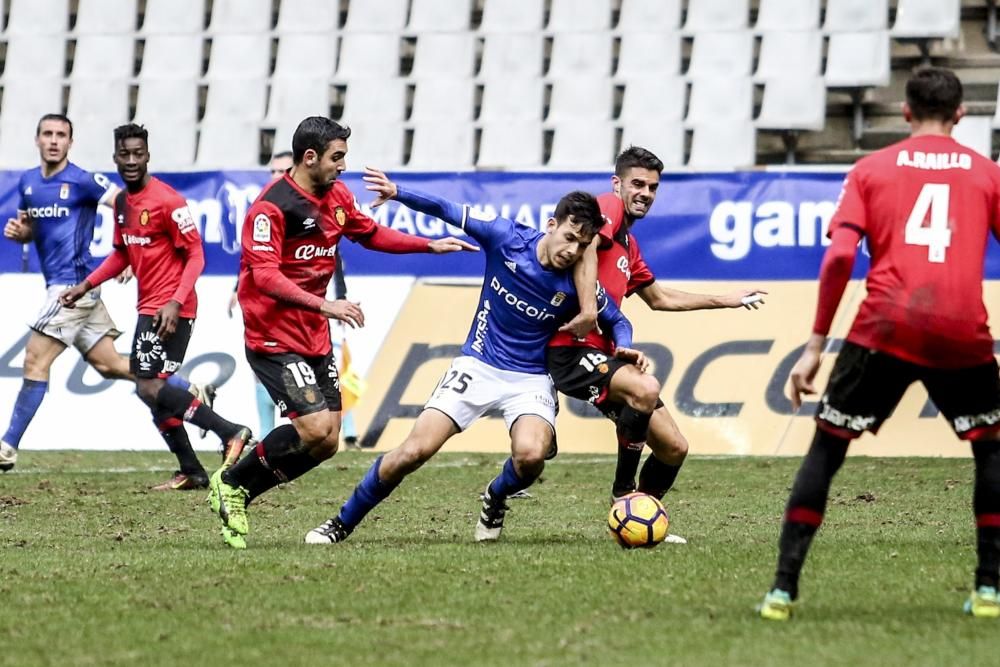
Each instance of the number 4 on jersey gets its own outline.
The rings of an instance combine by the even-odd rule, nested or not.
[[[946,184],[925,184],[921,190],[907,220],[905,228],[905,243],[909,245],[928,246],[928,261],[932,263],[944,263],[946,250],[950,246],[951,232],[949,225],[949,210],[950,186]]]

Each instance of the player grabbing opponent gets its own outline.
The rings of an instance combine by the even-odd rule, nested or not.
[[[250,436],[250,430],[221,418],[207,405],[167,381],[181,366],[191,334],[197,309],[197,297],[193,286],[205,265],[201,239],[184,199],[170,187],[148,173],[148,132],[139,125],[127,124],[114,129],[114,162],[127,189],[115,198],[114,251],[80,283],[65,290],[60,296],[61,304],[70,309],[90,291],[130,266],[138,282],[138,317],[130,359],[131,372],[135,374],[138,394],[151,410],[154,422],[179,464],[179,470],[166,485],[179,491],[208,486],[208,477],[192,448],[183,424],[188,421],[219,436],[223,444],[223,456],[237,457]]]
[[[464,430],[491,409],[502,411],[511,439],[511,454],[500,475],[488,484],[475,534],[476,541],[498,540],[504,523],[507,497],[529,487],[541,473],[553,439],[556,404],[554,386],[545,369],[544,346],[558,326],[579,309],[572,269],[603,223],[596,200],[589,193],[572,192],[560,200],[544,234],[504,218],[482,216],[471,209],[424,193],[399,188],[381,172],[367,169],[364,181],[379,195],[375,205],[394,198],[410,208],[460,227],[483,246],[487,254],[484,281],[477,311],[460,356],[453,361],[404,442],[391,452],[378,457],[337,515],[306,534],[305,541],[311,545],[344,541],[369,511],[387,497],[404,479],[431,458],[451,437]],[[631,350],[631,326],[611,300],[598,290],[599,316],[619,347],[617,353],[644,366],[645,358]]]
[[[661,498],[671,488],[688,451],[688,444],[659,396],[661,388],[658,381],[632,364],[612,357],[612,341],[596,330],[581,339],[567,333],[557,333],[549,343],[547,366],[558,390],[569,396],[591,403],[616,424],[618,443],[618,460],[611,499],[636,491],[636,473],[644,444],[648,444],[652,452],[641,469],[638,490]],[[670,288],[658,283],[644,260],[631,230],[634,223],[648,213],[656,197],[663,163],[648,150],[633,145],[617,156],[612,192],[599,196],[598,201],[606,222],[587,255],[596,254],[598,277],[611,299],[619,306],[625,297],[636,294],[654,311],[681,311],[720,308],[757,307],[764,290],[743,290],[720,296],[693,294]],[[670,535],[671,542],[683,542],[682,538]]]
[[[24,172],[18,183],[19,204],[16,218],[7,220],[4,237],[19,243],[34,241],[46,283],[47,298],[36,320],[29,325],[32,330],[26,346],[22,387],[15,402],[9,426],[0,443],[0,471],[14,468],[21,439],[40,406],[48,387],[50,369],[56,358],[70,345],[76,347],[87,362],[105,378],[134,380],[127,362],[114,347],[113,342],[120,334],[101,299],[99,290],[93,290],[73,309],[61,308],[57,297],[66,287],[79,282],[90,272],[94,264],[90,252],[98,206],[112,201],[118,190],[104,175],[85,171],[68,160],[68,153],[73,141],[73,126],[69,118],[61,114],[46,114],[38,122],[35,141],[40,153],[41,167]],[[171,382],[197,395],[214,396],[214,387],[193,385],[177,375]]]
[[[354,326],[364,326],[364,316],[358,304],[345,300],[327,301],[325,292],[335,270],[337,245],[342,236],[375,250],[390,253],[444,253],[477,248],[453,237],[431,241],[380,226],[358,209],[354,196],[338,178],[344,172],[350,129],[324,117],[306,117],[293,134],[293,168],[265,188],[248,211],[243,227],[239,299],[245,323],[246,355],[251,367],[278,407],[292,422],[271,430],[244,459],[229,468],[223,467],[212,476],[209,504],[223,521],[222,536],[232,548],[245,548],[248,523],[245,507],[250,501],[278,484],[296,479],[337,453],[341,422],[341,399],[336,361],[332,351],[329,318],[340,320]]]
[[[817,430],[792,487],[783,522],[775,581],[758,610],[763,619],[788,620],[798,593],[798,580],[812,539],[822,522],[832,479],[844,461],[850,442],[867,430],[876,434],[913,381],[920,381],[960,439],[970,441],[976,469],[972,505],[977,527],[978,560],[973,589],[964,611],[977,617],[1000,617],[997,590],[1000,561],[1000,452],[997,423],[1000,412],[1000,378],[983,299],[984,256],[989,235],[1000,236],[1000,167],[950,138],[953,127],[964,115],[961,83],[951,71],[935,67],[917,70],[907,83],[903,114],[911,128],[911,137],[859,160],[845,179],[839,205],[829,225],[831,242],[820,269],[819,297],[812,335],[791,373],[792,404],[797,410],[803,394],[815,394],[813,384],[835,312],[852,272],[858,242],[866,238],[871,257],[865,298],[836,361],[816,414]]]

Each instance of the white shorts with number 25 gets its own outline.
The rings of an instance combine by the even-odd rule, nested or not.
[[[461,356],[454,359],[424,407],[438,409],[451,418],[462,432],[490,410],[502,412],[508,431],[519,417],[526,415],[535,415],[542,418],[554,429],[556,410],[556,390],[548,374],[535,374],[501,370],[470,356]]]

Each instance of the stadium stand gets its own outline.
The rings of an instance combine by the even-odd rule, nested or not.
[[[669,165],[702,168],[707,164],[732,167],[785,162],[847,163],[906,134],[897,113],[904,79],[914,66],[929,62],[954,68],[966,84],[970,119],[962,134],[981,147],[987,125],[989,147],[999,126],[996,0],[408,0],[315,2],[311,0],[6,0],[0,3],[0,86],[0,168],[21,168],[37,161],[30,133],[41,112],[69,111],[80,127],[74,155],[106,165],[105,135],[109,123],[132,119],[160,128],[174,140],[158,151],[159,167],[258,166],[290,140],[291,130],[304,113],[329,113],[358,129],[352,138],[352,153],[362,148],[386,168],[570,168],[574,159],[569,139],[591,129],[595,155],[576,164],[608,169],[611,155],[638,136],[662,143]],[[434,125],[460,123],[437,142],[455,136],[454,166],[432,154]],[[738,146],[705,158],[710,130],[726,123]],[[93,101],[103,93],[112,101],[103,108]]]

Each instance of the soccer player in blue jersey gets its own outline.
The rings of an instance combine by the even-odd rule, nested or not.
[[[120,334],[101,299],[99,290],[90,291],[71,309],[60,306],[58,296],[67,287],[83,281],[95,265],[90,253],[98,205],[110,203],[119,191],[103,174],[87,172],[69,161],[68,154],[73,138],[73,124],[63,114],[46,114],[38,122],[35,141],[40,153],[41,166],[24,172],[19,181],[17,217],[8,220],[4,228],[4,237],[18,243],[34,241],[47,287],[46,300],[36,320],[29,325],[32,330],[25,351],[22,387],[15,402],[9,426],[0,441],[0,470],[7,471],[15,466],[20,440],[39,407],[48,388],[49,370],[56,358],[70,345],[76,347],[91,366],[106,378],[133,380],[127,359],[118,353],[112,342]],[[179,376],[173,383],[185,389],[193,388]],[[203,403],[209,391],[214,395],[214,388],[201,388]]]
[[[306,544],[326,544],[344,541],[369,511],[386,498],[401,481],[433,456],[448,439],[467,428],[490,409],[502,412],[511,438],[511,454],[500,474],[487,485],[475,534],[476,541],[498,540],[507,510],[506,498],[529,487],[541,474],[554,437],[556,392],[546,369],[545,347],[554,332],[580,309],[572,270],[604,223],[596,198],[585,192],[571,192],[561,199],[542,233],[508,219],[480,214],[472,209],[420,192],[399,188],[380,171],[366,169],[367,188],[379,194],[374,207],[392,198],[413,209],[459,227],[481,244],[486,254],[484,281],[478,307],[462,351],[444,375],[405,441],[396,449],[378,458],[337,515],[306,534]],[[632,327],[613,303],[598,289],[598,318],[605,330],[611,332],[619,356],[645,367],[646,359],[631,347]]]

